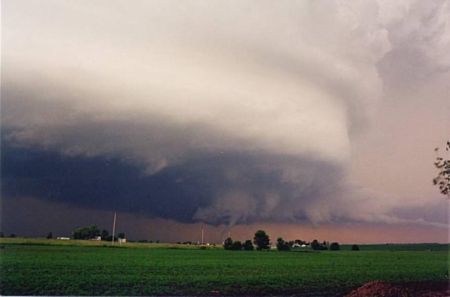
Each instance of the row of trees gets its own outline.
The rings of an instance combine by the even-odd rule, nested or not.
[[[249,251],[254,250],[256,245],[256,250],[266,250],[270,249],[271,245],[269,236],[266,232],[262,230],[258,230],[255,234],[253,240],[247,240],[243,243],[240,241],[233,241],[231,237],[228,238],[224,241],[223,246],[225,250],[245,250]],[[311,249],[316,250],[331,250],[335,251],[340,250],[340,246],[338,242],[334,242],[330,243],[325,241],[321,243],[317,240],[314,240],[310,243],[299,239],[292,241],[286,241],[281,237],[277,239],[276,246],[277,250],[282,251],[289,251],[294,247],[310,245]],[[353,245],[351,249],[355,251],[359,250],[359,245]]]
[[[100,230],[96,225],[89,225],[91,226],[82,227],[78,228],[73,231],[72,236],[74,239],[78,239],[87,240],[94,239],[100,236],[102,240],[111,241],[112,239],[112,235],[110,235],[108,231],[104,229]],[[116,240],[119,238],[125,238],[125,233],[121,232],[114,236],[114,240]]]
[[[250,251],[254,250],[254,246],[251,240],[247,240],[243,243],[240,241],[233,241],[229,236],[224,242],[223,246],[225,250],[245,250]]]
[[[0,238],[8,237],[13,238],[17,237],[16,236],[16,234],[12,233],[8,236],[5,235],[4,232],[0,232]]]
[[[325,241],[321,244],[318,240],[314,240],[310,243],[298,240],[292,241],[286,241],[281,238],[281,237],[277,239],[277,245],[276,243],[277,250],[282,251],[288,251],[297,246],[302,245],[310,245],[311,249],[316,250],[340,250],[340,246],[339,243],[335,242],[330,243]],[[303,242],[301,244],[297,243],[299,242]]]
[[[255,245],[257,250],[263,250],[270,249],[270,239],[266,232],[262,230],[258,230],[255,234],[253,240],[253,241],[249,239],[247,240],[243,243],[240,241],[233,241],[231,237],[228,237],[224,242],[223,246],[225,250],[242,250],[251,251],[255,249]]]

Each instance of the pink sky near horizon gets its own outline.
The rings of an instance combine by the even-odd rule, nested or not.
[[[264,223],[238,224],[229,229],[225,226],[215,226],[198,223],[184,223],[158,218],[150,218],[134,214],[117,212],[117,232],[125,232],[128,238],[136,240],[143,239],[166,242],[190,241],[195,242],[201,240],[201,226],[204,225],[205,242],[220,243],[230,232],[232,239],[241,240],[251,239],[257,230],[262,229],[269,234],[273,243],[279,237],[289,240],[299,239],[309,241],[316,239],[323,241],[335,241],[348,244],[355,243],[361,244],[378,243],[449,243],[448,227],[430,226],[410,223],[382,224],[356,223],[311,225],[310,223]],[[111,232],[113,213],[108,211],[81,208],[59,203],[43,201],[31,198],[18,198],[3,204],[3,216],[2,221],[5,234],[14,233],[20,236],[44,236],[52,230],[54,236],[70,236],[72,230],[81,226],[94,224]],[[19,215],[22,219],[20,224],[15,224],[13,218]],[[60,222],[59,226],[54,224]]]

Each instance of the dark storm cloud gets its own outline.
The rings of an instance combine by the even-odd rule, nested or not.
[[[194,183],[187,185],[176,181],[186,174],[177,168],[162,171],[152,176],[144,175],[143,169],[123,162],[117,159],[110,159],[99,157],[66,157],[54,152],[39,151],[30,149],[4,147],[2,157],[2,196],[7,198],[30,196],[57,202],[65,202],[75,205],[91,208],[110,210],[118,210],[141,213],[148,215],[173,218],[183,221],[190,221],[198,205],[202,205],[208,192],[206,188],[202,192],[190,186],[199,186],[196,176],[190,176]]]
[[[337,168],[332,168],[327,164],[319,164],[315,162],[290,160],[283,157],[265,156],[252,156],[237,154],[202,155],[186,161],[182,164],[165,168],[152,175],[145,174],[145,167],[127,163],[115,158],[71,156],[65,156],[58,153],[10,146],[3,140],[2,155],[2,196],[12,200],[16,197],[34,197],[55,202],[62,202],[84,207],[108,210],[116,210],[178,220],[185,222],[200,220],[216,224],[228,224],[238,222],[250,222],[256,220],[274,220],[285,219],[298,220],[315,219],[300,209],[292,209],[295,199],[307,209],[312,203],[311,199],[316,199],[322,195],[329,194],[330,189],[326,187],[327,183],[335,184],[337,180]],[[285,179],[278,164],[290,163],[311,176],[309,184],[301,185]],[[221,199],[231,199],[236,195],[240,199],[229,204]],[[244,209],[239,208],[241,203],[248,204]],[[317,174],[321,174],[321,179],[313,176]]]

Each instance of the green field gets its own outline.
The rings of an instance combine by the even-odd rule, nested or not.
[[[313,296],[340,296],[370,280],[385,280],[398,282],[428,280],[447,280],[449,275],[448,252],[448,245],[407,245],[404,249],[394,246],[390,249],[385,245],[361,246],[361,251],[281,252],[274,251],[264,252],[226,251],[219,248],[202,249],[177,245],[149,244],[130,243],[124,246],[113,248],[106,246],[101,242],[5,239],[1,239],[1,272],[0,291],[1,295],[195,295],[296,294],[309,293]]]

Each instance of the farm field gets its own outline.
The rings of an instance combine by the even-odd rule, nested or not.
[[[427,280],[444,281],[449,278],[448,245],[407,245],[402,249],[398,245],[389,250],[385,245],[361,246],[361,251],[322,251],[282,252],[272,251],[266,252],[226,251],[220,248],[202,249],[177,245],[131,243],[124,246],[111,248],[98,243],[83,241],[73,241],[59,242],[50,240],[0,239],[1,270],[0,295],[258,295],[268,294],[283,295],[292,294],[310,296],[341,296],[371,280],[382,280],[396,282],[421,281]]]

